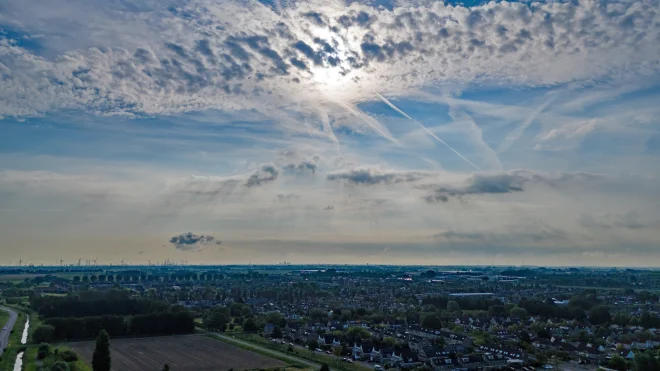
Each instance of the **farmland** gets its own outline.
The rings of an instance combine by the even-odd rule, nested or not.
[[[220,371],[232,369],[237,370],[274,368],[287,366],[284,362],[245,350],[232,345],[201,336],[179,336],[175,337],[167,337],[136,339],[111,340],[112,370],[119,371],[129,371],[160,370],[164,364],[169,364],[171,371],[202,370],[216,370]],[[71,348],[79,354],[90,364],[95,344],[91,342],[70,343]]]

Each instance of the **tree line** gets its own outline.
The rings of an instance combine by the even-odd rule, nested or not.
[[[62,317],[84,317],[108,315],[120,315],[118,316],[145,314],[155,312],[161,312],[166,310],[170,307],[166,302],[140,298],[131,298],[125,292],[118,290],[112,290],[101,294],[87,294],[87,297],[82,295],[65,297],[43,296],[34,296],[30,298],[30,305],[32,309],[36,311],[45,318]]]
[[[44,321],[44,325],[36,329],[34,335],[34,341],[39,343],[44,342],[87,339],[94,338],[102,329],[114,337],[141,336],[172,335],[188,334],[194,332],[195,324],[192,315],[186,311],[175,312],[167,311],[163,312],[146,314],[129,317],[110,315],[75,318],[49,318]]]

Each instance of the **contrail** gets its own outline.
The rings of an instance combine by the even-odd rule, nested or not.
[[[552,95],[549,99],[530,114],[527,118],[521,125],[521,126],[515,129],[507,135],[498,148],[497,152],[502,153],[506,152],[521,136],[532,123],[541,112],[557,98],[557,95]]]
[[[392,103],[377,92],[375,93],[379,98],[393,109],[418,125],[431,136],[444,145],[476,169],[482,171],[478,166],[473,163],[437,136],[431,131],[423,125],[412,118],[404,112],[398,108]]]
[[[400,146],[400,144],[397,140],[387,133],[384,132],[374,124],[364,117],[365,114],[360,112],[356,112],[350,105],[342,102],[341,105],[354,115],[361,119],[364,122],[370,126],[385,138]],[[371,118],[370,115],[369,118]]]

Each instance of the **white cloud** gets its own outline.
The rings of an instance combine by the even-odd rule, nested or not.
[[[646,1],[609,4],[606,9],[596,0],[576,3],[491,3],[478,7],[447,6],[436,2],[403,8],[377,9],[355,3],[348,7],[339,2],[303,2],[277,12],[257,2],[213,2],[198,0],[172,7],[156,2],[138,2],[132,8],[119,1],[100,6],[83,5],[73,13],[79,27],[75,35],[63,31],[61,12],[37,7],[29,1],[4,4],[6,18],[13,17],[12,25],[25,33],[42,35],[44,45],[53,45],[55,39],[62,39],[53,58],[39,56],[10,39],[0,41],[0,60],[4,77],[0,116],[27,116],[71,107],[106,114],[163,114],[211,108],[231,110],[240,108],[281,107],[296,102],[317,107],[329,100],[368,100],[375,91],[400,95],[430,84],[454,81],[506,81],[514,84],[541,85],[658,73],[658,7]],[[123,35],[105,42],[107,34]],[[320,12],[319,20],[306,13]]]

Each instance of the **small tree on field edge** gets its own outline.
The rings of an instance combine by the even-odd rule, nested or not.
[[[96,346],[93,354],[92,361],[93,371],[110,371],[111,365],[110,349],[109,336],[105,330],[101,330],[97,338],[96,342]]]

